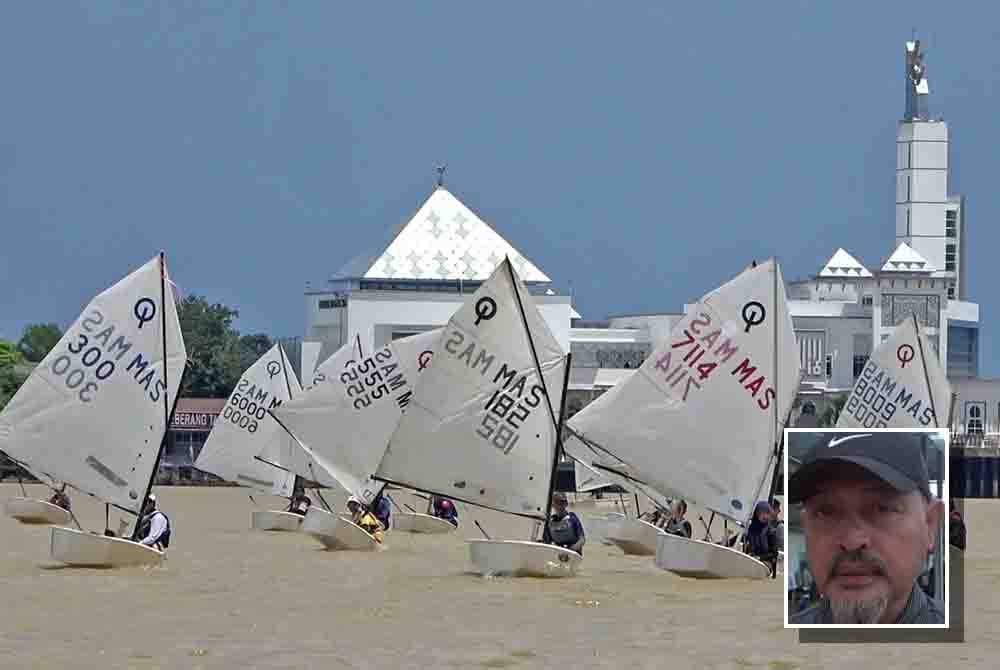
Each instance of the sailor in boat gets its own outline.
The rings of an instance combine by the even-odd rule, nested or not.
[[[784,551],[784,522],[782,518],[782,507],[781,502],[776,498],[771,501],[772,516],[770,524],[775,533],[778,551]]]
[[[950,502],[949,542],[953,546],[964,551],[966,548],[966,526],[961,514],[958,510],[954,499],[952,498]]]
[[[669,518],[670,517],[657,507],[640,515],[638,518],[651,524],[657,527],[662,528]]]
[[[384,530],[388,530],[390,526],[391,507],[389,501],[384,497],[383,493],[380,492],[373,501],[371,507],[372,512],[382,525]]]
[[[71,502],[69,496],[65,493],[66,486],[64,483],[60,490],[55,490],[48,502],[61,508],[67,511],[71,511]]]
[[[790,618],[790,624],[944,624],[944,604],[925,594],[917,584],[929,552],[933,550],[944,504],[931,494],[920,435],[896,432],[874,433],[837,433],[824,438],[806,455],[797,471],[790,477],[788,490],[790,503],[802,503],[801,521],[808,560],[822,601]]]
[[[573,550],[582,556],[582,549],[586,540],[582,524],[576,514],[567,510],[568,498],[564,492],[555,492],[552,501],[553,511],[543,532],[542,542]]]
[[[692,534],[692,524],[684,518],[687,510],[687,503],[683,500],[675,500],[672,505],[672,512],[671,516],[662,527],[665,532],[687,538],[691,538]]]
[[[347,505],[348,509],[351,514],[351,521],[356,525],[360,527],[375,539],[379,543],[383,543],[383,530],[381,522],[369,511],[368,511],[356,497],[352,496],[348,500]]]
[[[158,507],[155,494],[150,493],[144,506],[144,514],[140,521],[140,534],[144,537],[139,543],[163,551],[169,546],[172,529],[168,518]]]
[[[439,496],[434,496],[431,502],[431,514],[436,517],[447,521],[451,523],[457,528],[459,524],[458,521],[458,513],[454,502],[447,498]]]
[[[289,507],[286,511],[304,516],[306,515],[311,505],[311,499],[303,493],[300,493],[292,498]]]
[[[745,534],[743,549],[748,554],[770,566],[773,575],[777,565],[778,551],[778,543],[775,530],[771,523],[772,508],[767,501],[758,501],[755,506],[753,517]]]

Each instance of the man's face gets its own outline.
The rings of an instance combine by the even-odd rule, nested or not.
[[[813,570],[819,591],[829,598],[836,623],[879,623],[881,618],[897,614],[905,604],[917,576],[922,572],[924,561],[934,544],[934,534],[943,506],[939,501],[926,502],[918,491],[901,494],[863,469],[848,463],[830,465],[824,482],[817,487],[817,492],[806,501],[801,520],[805,534],[809,563]]]
[[[561,514],[565,512],[567,505],[567,501],[558,497],[553,500],[553,506],[557,513]]]

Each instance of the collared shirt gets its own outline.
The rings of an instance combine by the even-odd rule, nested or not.
[[[915,584],[906,605],[894,624],[940,624],[945,622],[944,608],[937,600],[930,598]],[[789,624],[833,624],[832,611],[828,599],[824,598],[817,604],[801,612],[789,615]]]

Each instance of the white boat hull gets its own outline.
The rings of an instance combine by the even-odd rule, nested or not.
[[[601,542],[602,544],[614,546],[614,542],[609,538],[614,532],[618,523],[626,519],[624,514],[616,512],[612,512],[603,516],[589,515],[583,518],[582,522],[584,526],[585,533],[589,541]]]
[[[19,497],[5,501],[5,514],[25,524],[50,525],[68,525],[71,521],[71,514],[62,508],[46,501]]]
[[[299,530],[303,519],[302,515],[284,511],[272,510],[253,510],[251,518],[251,528],[255,530],[268,531],[288,531],[293,532]]]
[[[301,531],[308,534],[316,539],[328,550],[342,550],[373,551],[378,549],[381,545],[373,536],[344,516],[335,515],[318,508],[311,508],[301,523]]]
[[[608,540],[629,555],[652,556],[657,555],[657,544],[660,536],[665,535],[663,530],[643,520],[623,518],[615,524],[608,534]]]
[[[397,531],[416,533],[441,534],[454,532],[457,527],[448,521],[431,515],[419,513],[397,513],[392,518],[392,530]]]
[[[64,527],[52,527],[50,550],[52,558],[69,566],[112,568],[140,566],[155,566],[160,564],[163,558],[163,553],[153,548],[123,538],[109,537],[100,534],[84,532]]]
[[[663,533],[658,539],[655,562],[658,567],[684,577],[721,579],[730,578],[765,579],[770,577],[770,569],[766,564],[738,550],[709,542]]]
[[[469,539],[470,559],[477,572],[485,576],[532,577],[569,577],[575,574],[582,560],[582,556],[573,551],[552,545],[529,541]]]

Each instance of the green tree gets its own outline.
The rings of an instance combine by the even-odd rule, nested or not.
[[[0,339],[0,411],[4,408],[27,377],[28,373],[23,367],[23,357],[14,344],[6,340]]]
[[[58,342],[62,336],[62,332],[56,323],[46,323],[44,324],[31,324],[26,327],[17,345],[18,350],[22,353],[27,361],[34,363],[40,362]]]
[[[269,337],[262,334],[241,336],[232,324],[239,315],[238,311],[220,303],[211,304],[203,296],[189,295],[178,306],[178,313],[190,363],[181,394],[188,397],[227,397],[235,386],[243,372],[274,345]]]

